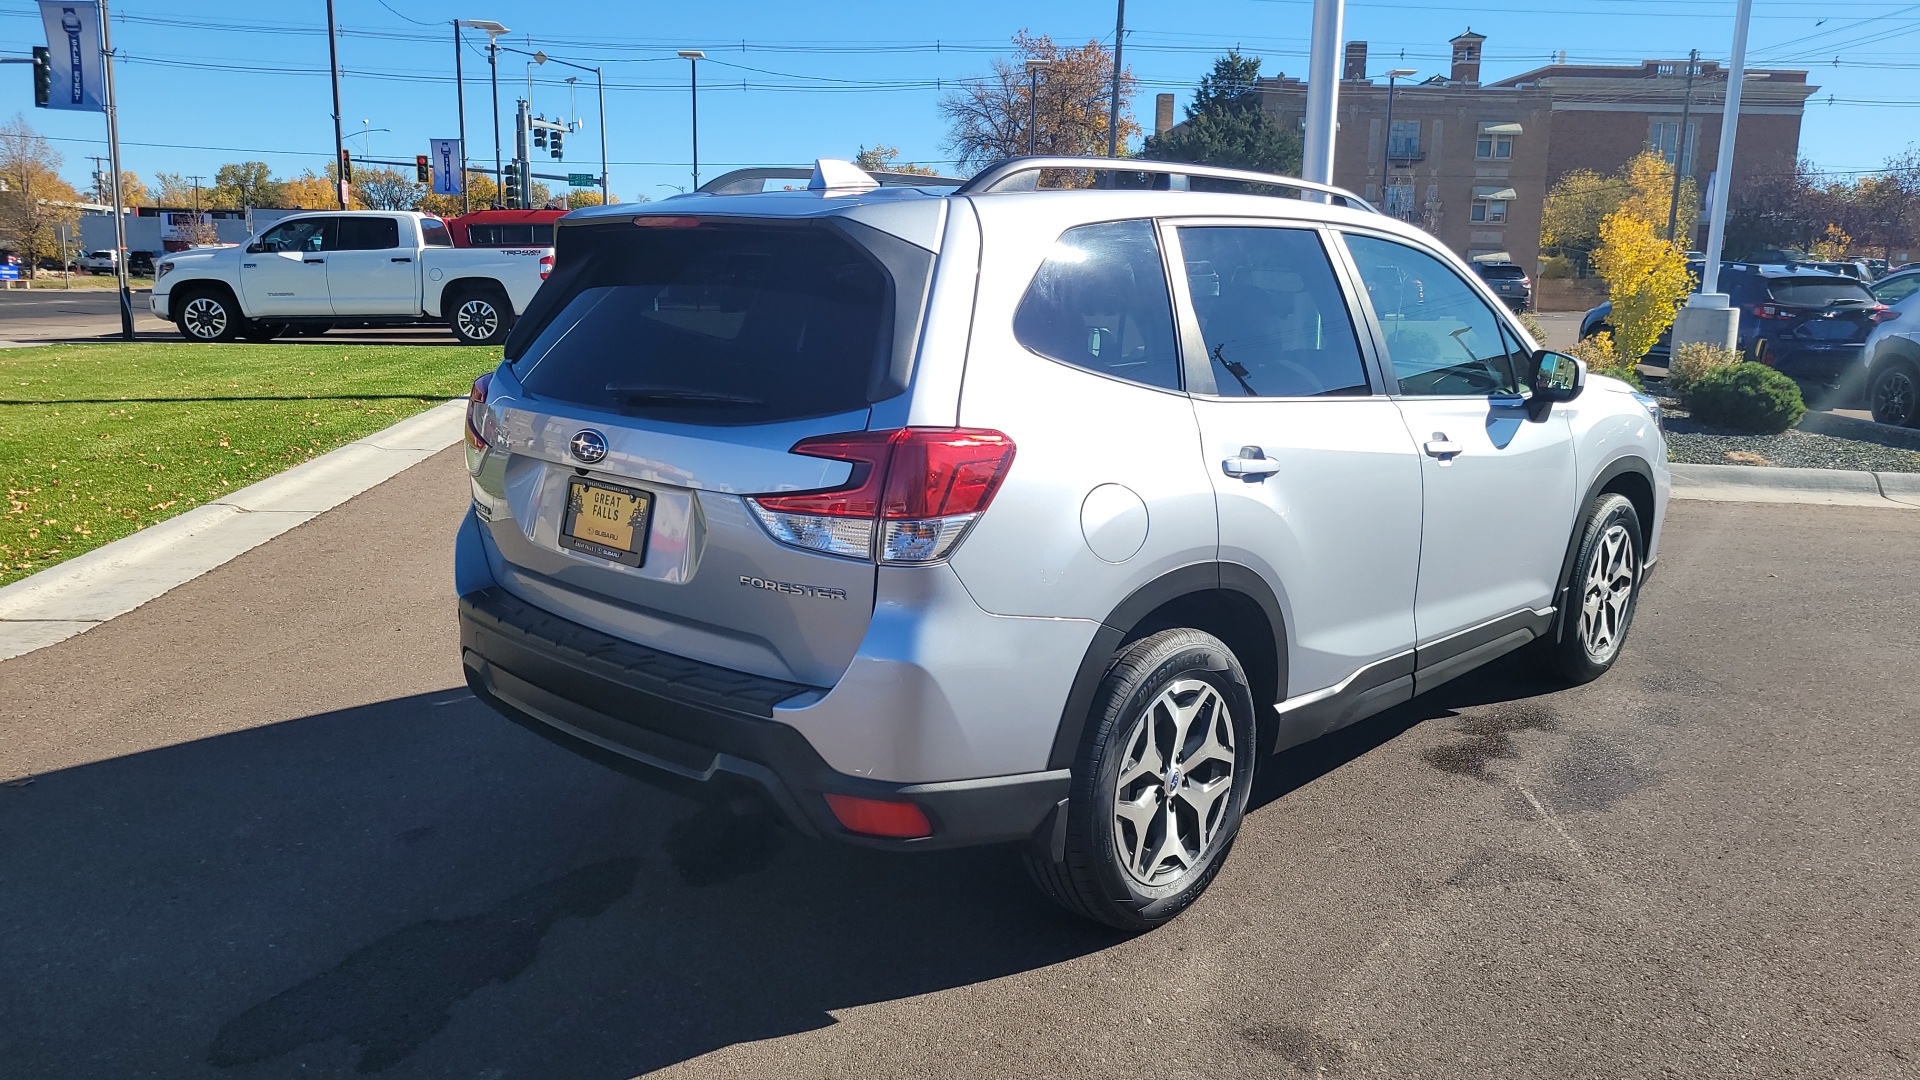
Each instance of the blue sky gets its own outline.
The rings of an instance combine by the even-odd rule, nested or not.
[[[687,63],[672,54],[677,48],[703,48],[700,132],[704,175],[740,164],[805,163],[818,156],[851,156],[862,145],[896,144],[908,159],[938,163],[949,157],[937,105],[940,82],[980,74],[1021,28],[1066,42],[1112,39],[1113,2],[973,0],[963,4],[833,2],[623,3],[586,0],[554,5],[516,0],[338,0],[344,122],[354,153],[405,160],[456,129],[450,18],[495,19],[513,30],[503,43],[606,67],[609,149],[615,195],[660,197],[689,182]],[[259,158],[284,176],[322,167],[333,151],[323,3],[127,0],[113,6],[122,110],[123,165],[147,177],[160,170],[208,176],[224,162]],[[1563,49],[1571,61],[1620,62],[1683,56],[1691,47],[1722,61],[1731,48],[1733,0],[1482,0],[1462,6],[1417,0],[1349,0],[1345,37],[1369,40],[1375,67],[1408,66],[1429,74],[1447,69],[1447,39],[1469,26],[1488,37],[1484,78],[1494,80],[1538,66]],[[1821,92],[1808,104],[1801,151],[1826,170],[1867,170],[1920,138],[1920,89],[1914,89],[1920,5],[1893,0],[1755,0],[1752,64],[1807,67]],[[1311,0],[1132,0],[1126,61],[1142,83],[1135,117],[1150,121],[1152,93],[1172,91],[1184,103],[1213,56],[1234,44],[1265,59],[1263,72],[1304,75]],[[105,152],[101,117],[32,109],[26,66],[0,67],[0,116],[19,110],[66,155],[66,175],[84,188],[93,154]],[[587,127],[568,141],[568,171],[598,169],[598,118],[588,74],[570,107],[564,71],[550,64],[535,75],[534,111],[578,115]],[[466,59],[470,156],[492,159],[483,36],[473,32]],[[42,40],[37,9],[27,0],[0,0],[0,54],[21,55]],[[500,72],[503,118],[527,91],[527,60],[503,53]]]

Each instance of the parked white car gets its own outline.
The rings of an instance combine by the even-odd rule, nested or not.
[[[242,245],[199,249],[170,255],[158,263],[151,307],[157,316],[175,322],[183,336],[192,341],[268,340],[289,332],[315,333],[342,323],[366,326],[445,324],[468,345],[503,342],[517,314],[525,310],[552,265],[552,247],[455,249],[445,223],[432,215],[401,211],[354,211],[307,214],[283,219]]]
[[[78,261],[81,270],[91,274],[109,274],[116,272],[117,264],[116,253],[110,249],[102,249],[84,254]]]

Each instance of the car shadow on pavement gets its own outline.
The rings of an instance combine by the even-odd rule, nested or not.
[[[1257,768],[1249,811],[1269,804],[1389,742],[1424,722],[1456,716],[1464,708],[1521,701],[1567,688],[1543,674],[1533,660],[1522,653],[1512,653],[1389,710],[1262,761]]]
[[[559,750],[493,714],[461,688],[336,711],[55,771],[0,787],[0,1058],[12,1075],[282,1076],[288,1073],[626,1078],[739,1043],[827,1028],[839,1011],[1021,973],[1109,947],[1122,938],[1058,912],[1037,896],[1006,848],[894,856],[814,841],[673,797]]]

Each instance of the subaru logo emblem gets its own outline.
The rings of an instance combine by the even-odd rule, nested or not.
[[[576,433],[569,442],[569,450],[574,457],[583,462],[590,464],[599,462],[607,456],[608,444],[604,435],[592,429],[585,429]]]

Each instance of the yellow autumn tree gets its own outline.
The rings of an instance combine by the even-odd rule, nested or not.
[[[1601,245],[1594,254],[1596,268],[1608,284],[1612,311],[1608,321],[1615,327],[1614,342],[1618,355],[1629,365],[1637,363],[1674,321],[1678,306],[1693,288],[1681,248],[1663,239],[1664,220],[1658,228],[1650,220],[1624,208],[1603,219],[1599,229]]]
[[[1663,237],[1673,194],[1673,170],[1661,154],[1647,149],[1629,161],[1613,176],[1603,176],[1590,170],[1576,170],[1567,174],[1548,192],[1542,224],[1541,246],[1562,252],[1589,252],[1600,243],[1599,227],[1606,218],[1623,209],[1649,222]],[[1682,179],[1677,211],[1676,240],[1683,245],[1693,233],[1698,214],[1699,199],[1694,181],[1690,177]]]

